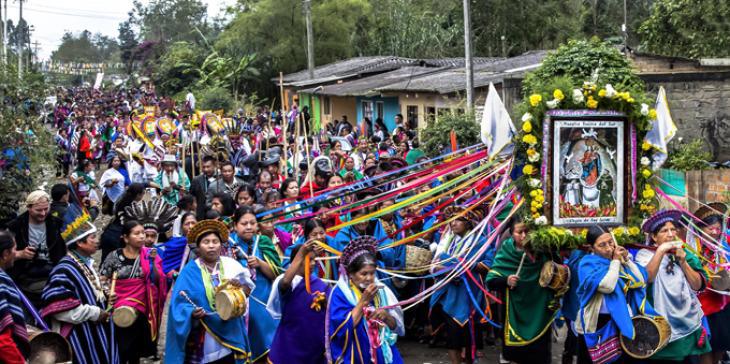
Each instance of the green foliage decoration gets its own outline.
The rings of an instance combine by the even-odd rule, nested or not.
[[[625,114],[630,124],[635,125],[639,144],[651,126],[651,120],[656,119],[656,112],[647,105],[651,102],[644,93],[641,82],[633,73],[630,65],[617,50],[604,43],[592,41],[570,42],[549,56],[541,67],[527,77],[528,82],[524,85],[525,100],[517,107],[521,120],[515,140],[515,165],[523,174],[515,183],[524,200],[523,205],[525,220],[531,230],[531,247],[538,250],[553,250],[557,248],[572,248],[579,241],[564,228],[549,226],[550,221],[542,214],[550,205],[543,194],[543,182],[540,172],[542,161],[543,122],[547,111],[560,109],[569,110],[618,111]],[[650,160],[654,150],[648,143],[641,143],[637,154],[642,163],[637,163],[637,180],[638,200],[630,211],[628,221],[631,231],[635,231],[636,225],[656,211],[658,203],[651,181],[653,173],[647,164],[641,164]],[[598,75],[588,67],[600,65]],[[621,86],[612,86],[610,82],[618,81]],[[576,65],[570,65],[569,59],[575,60]],[[606,59],[605,64],[597,59]]]
[[[634,93],[644,91],[644,84],[634,72],[629,59],[622,54],[613,46],[596,38],[588,40],[572,40],[560,46],[556,51],[552,52],[544,59],[541,67],[526,76],[523,85],[523,94],[528,95],[543,90],[557,77],[564,77],[568,79],[574,84],[580,84],[585,81],[591,81],[597,84],[612,84],[616,89],[620,89]]]

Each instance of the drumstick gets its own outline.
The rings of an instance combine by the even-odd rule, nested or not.
[[[112,280],[110,290],[110,296],[114,294],[117,280],[118,273],[119,272],[115,271],[112,276]],[[111,302],[110,304],[109,302],[107,309],[107,311],[111,310],[112,308]]]
[[[183,289],[179,293],[179,295],[186,299],[196,310],[199,309],[204,311],[205,313],[205,315],[212,315],[213,313],[208,312],[204,309],[201,307],[195,304],[192,300]]]
[[[521,270],[523,266],[524,261],[525,261],[526,254],[524,251],[523,254],[515,275],[519,277]]]

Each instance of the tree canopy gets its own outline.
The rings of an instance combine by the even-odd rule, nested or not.
[[[712,57],[726,57],[730,55],[730,2],[723,0],[655,0],[652,9],[651,14],[641,27],[640,32],[642,39],[642,48],[649,52],[671,56],[677,56],[693,58]]]
[[[67,62],[97,62],[110,61],[118,57],[119,47],[115,39],[98,33],[92,35],[91,31],[85,30],[77,35],[67,31],[62,38],[62,42],[58,49],[52,53],[51,57],[54,61]]]

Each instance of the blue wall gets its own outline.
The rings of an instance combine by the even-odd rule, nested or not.
[[[370,104],[372,112],[372,118],[373,126],[377,117],[377,111],[376,106],[378,102],[383,102],[383,120],[388,128],[388,132],[391,133],[395,127],[395,116],[400,113],[400,106],[398,101],[398,97],[356,97],[357,120],[351,121],[353,124],[358,123],[365,117],[363,103],[366,102]]]

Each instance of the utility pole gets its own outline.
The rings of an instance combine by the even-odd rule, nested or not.
[[[473,73],[472,51],[471,46],[471,27],[470,4],[470,0],[463,0],[464,22],[465,52],[466,85],[467,103],[467,112],[471,112],[474,106]]]
[[[31,60],[31,64],[38,63],[39,59],[38,58],[38,51],[40,43],[38,40],[37,40],[32,43],[34,47],[33,56],[32,54]]]
[[[306,28],[307,46],[307,63],[309,76],[310,80],[314,78],[314,50],[313,31],[311,9],[311,0],[303,0],[304,9],[305,15]]]
[[[22,58],[23,50],[23,29],[20,27],[23,22],[22,12],[23,8],[23,0],[19,0],[19,18],[18,25],[16,28],[16,32],[18,52],[18,79],[22,81],[22,62],[23,56]]]
[[[5,67],[4,70],[8,69],[7,68],[8,62],[7,49],[8,51],[8,44],[7,46],[8,40],[7,32],[8,28],[7,26],[8,20],[8,0],[4,0],[4,18],[5,16],[3,27],[3,63]]]
[[[624,19],[622,26],[622,30],[624,41],[624,52],[628,55],[629,51],[628,50],[628,35],[627,14],[627,1],[625,0],[623,2],[623,11]]]
[[[6,11],[0,10],[0,21],[3,23],[3,27],[0,31],[2,31],[2,58],[3,74],[5,73],[6,69],[6,58],[5,54],[6,50],[5,41],[6,40],[5,35],[5,20],[4,16]],[[0,9],[2,8],[2,0],[0,0]]]

